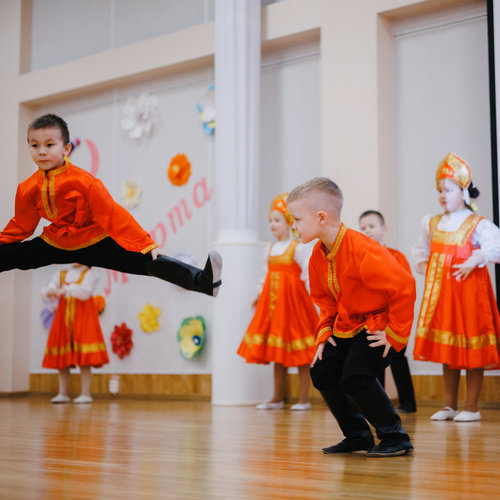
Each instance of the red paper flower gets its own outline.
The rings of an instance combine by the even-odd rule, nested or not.
[[[133,346],[132,337],[133,331],[127,327],[126,323],[122,323],[120,326],[116,325],[111,335],[112,351],[121,359],[122,359],[129,354]]]
[[[180,186],[186,184],[191,174],[191,164],[187,158],[186,154],[178,154],[174,157],[173,157],[170,163],[167,174],[170,181],[173,185]]]

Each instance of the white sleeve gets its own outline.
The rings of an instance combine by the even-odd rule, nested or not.
[[[417,241],[413,246],[411,250],[411,259],[414,266],[415,271],[421,274],[418,264],[429,261],[430,251],[430,231],[429,226],[431,215],[427,215],[422,219],[421,228],[421,232],[419,237]]]
[[[66,296],[70,296],[76,298],[80,300],[87,300],[92,297],[93,293],[96,288],[98,280],[97,274],[90,269],[86,273],[83,280],[80,284],[74,283],[64,286]]]
[[[308,292],[310,292],[309,281],[309,275],[308,271],[309,267],[309,262],[312,252],[314,245],[309,244],[305,244],[299,243],[296,247],[294,254],[294,259],[296,263],[300,266],[301,270],[301,274],[300,278],[303,281]]]
[[[261,272],[261,277],[258,283],[257,288],[257,296],[260,296],[268,271],[268,264],[271,246],[273,244],[270,244],[266,245],[265,251],[263,255],[261,266],[262,271]]]
[[[60,273],[58,272],[52,276],[51,280],[47,286],[41,289],[41,297],[47,300],[48,299],[47,295],[50,291],[54,291],[60,287]]]
[[[472,238],[472,243],[478,248],[473,251],[474,263],[481,268],[490,262],[496,263],[500,263],[500,228],[490,221],[483,218],[477,225]]]

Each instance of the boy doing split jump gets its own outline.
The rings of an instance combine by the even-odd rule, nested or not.
[[[15,269],[32,269],[53,264],[67,264],[76,262],[90,267],[95,266],[138,275],[152,275],[187,289],[213,296],[218,295],[222,264],[221,256],[216,252],[210,252],[203,270],[159,254],[158,246],[127,210],[115,202],[101,181],[85,171],[71,164],[68,159],[72,147],[66,122],[56,115],[48,114],[38,118],[28,127],[28,142],[32,158],[38,167],[37,171],[18,186],[15,202],[15,215],[0,234],[0,272]],[[23,242],[33,233],[42,217],[51,223],[44,228],[41,236]]]
[[[319,390],[345,436],[345,440],[322,450],[326,453],[344,453],[367,450],[366,457],[385,457],[409,454],[414,450],[409,437],[403,428],[398,414],[377,378],[381,358],[385,358],[391,346],[399,351],[404,348],[410,335],[416,291],[414,279],[381,245],[360,233],[346,228],[341,221],[343,196],[338,186],[328,178],[315,178],[295,188],[290,194],[287,201],[296,231],[304,244],[318,237],[309,265],[311,297],[320,310],[320,319],[316,329],[317,350],[311,369],[312,384]],[[376,446],[367,421],[373,425],[380,441]]]

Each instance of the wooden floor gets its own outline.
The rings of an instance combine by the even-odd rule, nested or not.
[[[203,402],[124,400],[100,399],[89,405],[51,405],[45,397],[0,399],[0,499],[276,499],[492,499],[500,497],[500,409],[482,409],[483,421],[475,423],[431,422],[428,416],[437,408],[421,405],[417,414],[403,416],[403,423],[414,444],[415,452],[411,456],[379,459],[355,455],[335,456],[322,454],[321,447],[335,443],[342,437],[325,406],[317,403],[310,412],[258,411],[251,407],[222,407]]]

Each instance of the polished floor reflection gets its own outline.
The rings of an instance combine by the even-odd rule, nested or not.
[[[314,405],[311,412],[257,411],[252,407],[220,407],[201,402],[122,400],[97,400],[91,405],[50,405],[48,398],[32,398],[0,399],[0,499],[300,499],[465,499],[497,498],[500,493],[500,410],[482,409],[483,421],[470,423],[430,422],[429,417],[436,407],[421,406],[417,415],[403,415],[403,423],[413,442],[416,451],[410,456],[380,459],[368,459],[359,455],[336,456],[323,454],[320,449],[341,439],[341,434],[324,405]]]

